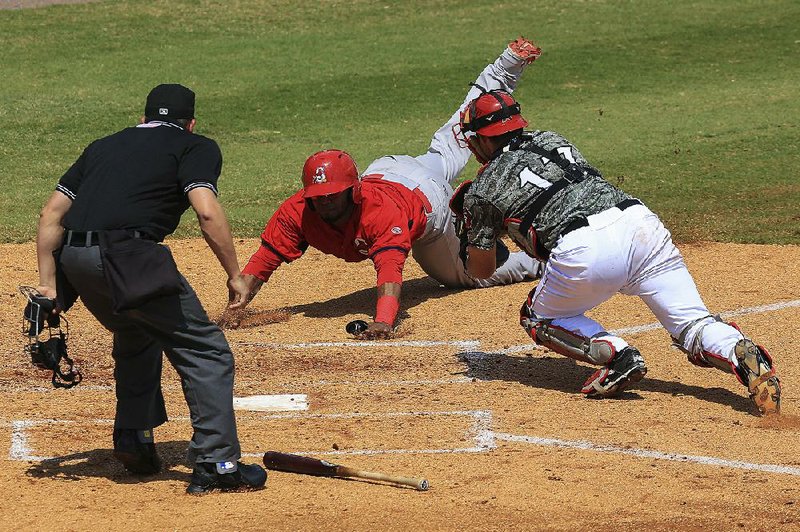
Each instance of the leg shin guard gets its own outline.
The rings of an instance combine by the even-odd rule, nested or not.
[[[597,337],[589,338],[552,324],[553,320],[539,318],[530,310],[530,305],[526,302],[522,307],[520,317],[520,324],[537,345],[542,345],[564,356],[592,364],[604,365],[610,361],[616,353],[616,349],[612,343],[604,338],[607,333],[603,333]]]
[[[703,329],[708,325],[715,322],[725,323],[739,330],[735,324],[728,324],[721,319],[719,315],[708,315],[691,322],[683,329],[677,338],[672,338],[674,346],[687,354],[687,358],[689,362],[700,367],[713,367],[728,373],[735,373],[735,367],[727,357],[722,354],[714,353],[704,350],[702,341],[703,337]],[[699,327],[693,338],[689,345],[685,345],[687,337],[694,327]]]

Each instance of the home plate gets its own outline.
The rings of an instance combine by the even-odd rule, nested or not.
[[[281,395],[257,395],[242,397],[233,397],[233,405],[235,410],[260,411],[295,411],[308,409],[307,394],[283,394]]]

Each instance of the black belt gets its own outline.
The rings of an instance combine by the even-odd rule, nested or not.
[[[64,236],[63,245],[71,247],[90,247],[99,245],[99,231],[79,231],[67,230]],[[131,234],[134,238],[150,239],[148,236],[135,229]]]
[[[580,217],[570,222],[561,233],[561,237],[579,228],[588,226],[589,224],[587,217]],[[643,204],[640,200],[633,198],[629,198],[618,203],[613,206],[622,211],[632,206]]]
[[[64,237],[64,246],[77,247],[90,247],[99,245],[99,233],[96,231],[78,231],[66,230]]]

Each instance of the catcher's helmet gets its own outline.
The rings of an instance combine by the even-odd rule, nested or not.
[[[502,90],[485,91],[478,97],[472,100],[460,114],[460,130],[466,138],[470,132],[489,137],[498,136],[508,132],[524,128],[528,123],[520,113],[520,106],[510,94]]]
[[[360,189],[360,182],[355,162],[349,154],[340,150],[333,149],[318,152],[309,157],[306,161],[303,168],[302,177],[305,198],[310,198],[338,193],[352,187],[354,199],[359,197]]]
[[[453,126],[453,133],[460,148],[468,147],[480,163],[487,163],[487,155],[482,153],[476,140],[476,135],[487,137],[495,137],[514,131],[522,129],[529,124],[520,113],[520,106],[508,92],[498,89],[487,91],[482,87],[476,84],[471,84],[482,91],[481,95],[469,102],[461,112],[459,123]]]

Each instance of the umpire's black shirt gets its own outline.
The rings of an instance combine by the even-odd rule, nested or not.
[[[222,168],[222,154],[215,141],[166,122],[151,122],[129,128],[95,141],[88,146],[80,157],[61,178],[56,189],[74,201],[62,222],[65,228],[77,231],[86,231],[120,229],[138,230],[150,238],[160,241],[176,229],[183,213],[190,205],[186,195],[192,188],[205,187],[217,193],[216,184]]]

